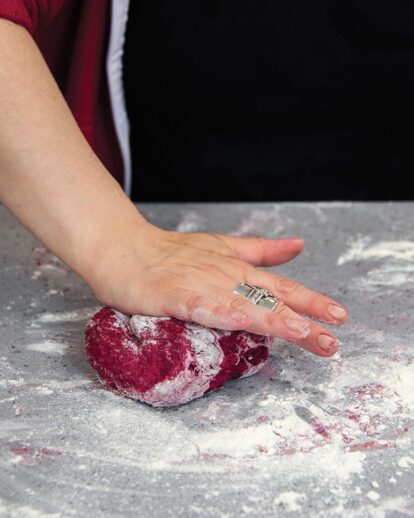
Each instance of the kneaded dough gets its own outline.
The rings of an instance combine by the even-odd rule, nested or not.
[[[229,380],[252,375],[262,367],[267,359],[273,338],[242,331],[229,331],[207,328],[195,323],[179,320],[172,317],[157,317],[137,315],[130,317],[105,306],[88,321],[85,333],[85,346],[88,359],[103,384],[123,395],[159,407],[173,406],[185,403],[221,387]]]

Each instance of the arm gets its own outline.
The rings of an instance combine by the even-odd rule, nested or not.
[[[112,236],[118,235],[128,223],[137,229],[147,223],[98,159],[84,138],[72,116],[34,41],[25,29],[11,22],[0,19],[0,199],[21,222],[74,270],[86,278],[102,250],[108,246]]]
[[[86,280],[103,303],[130,314],[167,315],[222,329],[245,329],[250,332],[283,338],[294,342],[320,356],[330,356],[337,351],[338,343],[334,334],[301,316],[306,315],[333,324],[342,324],[347,318],[346,311],[336,306],[337,314],[331,312],[334,300],[310,290],[293,281],[254,267],[276,265],[295,257],[304,247],[301,239],[280,240],[260,238],[240,238],[218,234],[194,233],[185,234],[159,229],[144,219],[95,155],[83,137],[33,40],[26,30],[10,22],[0,20],[0,199],[23,224],[70,267]],[[273,312],[254,305],[246,299],[232,293],[232,288],[240,282],[258,284],[270,290],[283,301]]]

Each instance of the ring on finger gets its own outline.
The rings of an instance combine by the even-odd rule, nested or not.
[[[253,304],[261,306],[271,311],[275,309],[279,305],[281,301],[268,290],[258,285],[252,286],[243,282],[238,284],[233,288],[233,292],[246,298],[252,302]]]

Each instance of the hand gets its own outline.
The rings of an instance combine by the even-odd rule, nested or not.
[[[277,265],[291,260],[303,250],[303,241],[299,239],[273,239],[257,237],[236,237],[219,234],[195,233],[182,233],[162,230],[149,224],[144,230],[140,229],[127,240],[111,244],[110,252],[103,257],[96,266],[93,278],[88,280],[101,302],[128,314],[141,314],[155,316],[171,316],[183,320],[196,322],[204,326],[229,330],[245,330],[253,333],[271,336],[293,342],[319,356],[331,356],[338,350],[338,339],[319,324],[307,320],[302,314],[335,325],[344,323],[347,318],[347,311],[330,298],[308,289],[294,281],[256,267]],[[273,311],[255,305],[244,297],[235,294],[231,291],[238,282],[262,286],[272,292],[281,301]]]

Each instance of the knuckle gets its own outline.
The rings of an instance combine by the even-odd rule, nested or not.
[[[242,270],[246,268],[246,262],[241,259],[237,256],[230,255],[226,255],[225,257],[228,262],[232,267],[236,269],[235,272],[239,272],[244,271]]]
[[[210,275],[216,276],[218,275],[222,276],[224,274],[223,273],[217,264],[212,263],[208,263],[203,265],[202,269]]]
[[[217,249],[217,251],[224,253],[222,254],[227,254],[234,255],[234,253],[229,246],[225,241],[220,235],[220,234],[211,233],[209,234],[210,238],[211,238],[215,240],[215,244]]]
[[[149,284],[148,282],[147,298],[156,297],[159,302],[159,306],[164,310],[162,311],[176,307],[180,307],[182,310],[186,309],[188,296],[190,291],[178,284],[173,282],[166,277],[163,283],[160,278],[155,284],[152,280]]]
[[[260,252],[260,257],[262,257],[262,259],[265,255],[266,249],[268,245],[268,239],[262,236],[257,236],[255,242],[257,247]]]
[[[316,292],[314,292],[310,295],[309,299],[309,303],[308,303],[310,307],[314,307],[316,305],[321,301],[323,302],[325,301],[325,297],[321,294]]]
[[[230,306],[234,309],[242,310],[250,308],[252,304],[252,302],[245,298],[241,296],[237,296],[233,298],[232,298],[230,302]]]
[[[286,311],[286,307],[282,302],[278,302],[280,303],[271,311],[267,311],[266,316],[265,314],[264,321],[265,325],[269,326],[270,327],[275,327],[280,317]]]
[[[278,314],[275,314],[274,311],[273,311],[266,313],[266,315],[264,317],[264,325],[270,328],[274,328],[276,326],[278,318]]]
[[[284,294],[289,294],[289,295],[293,293],[301,288],[301,285],[297,282],[293,280],[288,278],[283,277],[277,280],[276,281],[276,290],[281,293]]]
[[[256,284],[251,280],[257,278],[257,269],[253,266],[240,260],[240,269],[238,272],[234,269],[234,273],[238,273],[239,278],[240,276],[240,281],[238,282],[244,282],[248,284]]]
[[[150,286],[152,291],[156,293],[160,292],[162,290],[167,292],[172,290],[174,287],[173,283],[171,282],[171,278],[167,276],[162,276],[157,278],[150,281]]]
[[[166,288],[170,289],[176,286],[181,278],[177,273],[168,270],[163,266],[151,266],[151,268],[145,271],[142,277],[142,281],[155,292],[160,290],[165,291]]]
[[[225,306],[219,305],[217,305],[212,308],[212,316],[216,319],[221,319],[227,316],[227,313],[230,311]]]
[[[177,307],[182,307],[180,301],[183,298],[179,287],[169,284],[162,286],[162,292],[161,289],[161,285],[158,291],[154,290],[154,286],[151,284],[151,293],[157,293],[162,295],[159,299],[158,303],[160,310],[162,314],[170,314],[172,308]]]
[[[279,300],[279,302],[272,312],[274,315],[280,315],[285,314],[288,308],[287,307],[283,302]]]
[[[252,284],[251,282],[252,272],[250,272],[248,267],[244,264],[235,263],[231,265],[231,269],[230,276],[235,286],[236,285],[242,282],[248,284]]]
[[[186,301],[186,308],[189,315],[191,316],[195,309],[201,306],[202,306],[204,300],[204,296],[199,294],[195,294],[189,296]]]

